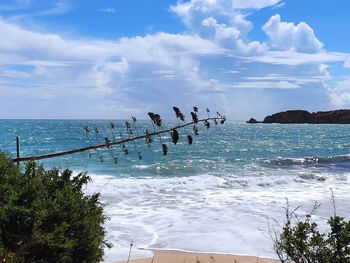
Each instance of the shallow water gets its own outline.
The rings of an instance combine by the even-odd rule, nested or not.
[[[119,146],[114,149],[73,155],[44,161],[46,167],[57,166],[72,169],[76,172],[87,170],[94,181],[85,189],[88,194],[99,190],[106,205],[106,212],[111,218],[107,224],[108,237],[115,246],[110,250],[106,250],[106,261],[126,258],[130,242],[134,243],[133,257],[150,255],[149,251],[136,248],[164,248],[245,254],[263,256],[273,256],[270,235],[272,230],[282,221],[287,197],[292,208],[300,205],[299,214],[310,211],[316,200],[322,204],[314,218],[320,222],[327,216],[333,213],[330,197],[330,187],[336,196],[338,214],[350,218],[350,140],[349,125],[281,125],[259,124],[253,125],[240,122],[232,122],[224,125],[212,126],[211,130],[201,127],[199,136],[194,136],[194,144],[190,147],[185,140],[185,133],[192,133],[191,129],[179,131],[182,136],[178,145],[171,145],[169,135],[161,137],[163,142],[169,142],[169,155],[163,158],[158,137],[149,150],[142,140],[136,146],[132,143],[127,144],[130,154],[125,158]],[[27,156],[87,146],[92,143],[103,143],[105,136],[113,137],[108,125],[108,121],[84,120],[0,120],[0,148],[15,156],[15,135],[21,136],[21,156]],[[83,131],[83,126],[99,127],[99,134],[92,133],[88,138]],[[145,128],[152,129],[147,122],[141,122],[136,125],[139,133]],[[118,121],[115,137],[120,137],[119,130],[126,137],[121,121]],[[135,152],[135,148],[143,153],[143,160],[139,160]],[[119,159],[117,166],[113,160],[117,155]]]

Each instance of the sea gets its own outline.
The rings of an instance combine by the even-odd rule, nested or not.
[[[323,231],[327,230],[326,219],[335,213],[350,220],[350,125],[283,124],[247,124],[242,121],[229,121],[222,125],[211,124],[210,130],[198,123],[199,135],[195,135],[191,126],[178,130],[180,137],[176,145],[172,144],[170,132],[154,138],[149,147],[144,139],[124,144],[128,155],[120,144],[113,147],[38,161],[46,167],[70,168],[75,174],[86,170],[93,180],[83,189],[88,194],[101,192],[101,200],[105,205],[105,212],[109,219],[106,224],[107,237],[114,247],[105,250],[105,262],[127,259],[131,243],[131,258],[151,256],[154,249],[168,249],[203,252],[250,255],[262,257],[276,257],[273,251],[273,239],[283,225],[286,208],[296,209],[295,213],[301,217],[307,213],[312,212],[316,202],[320,205],[312,217]],[[105,143],[105,136],[111,141],[141,134],[147,129],[151,132],[155,129],[149,121],[137,121],[135,125],[129,120],[133,134],[128,135],[124,120],[0,120],[0,150],[16,157],[16,136],[20,136],[20,156],[33,156]],[[163,128],[175,127],[178,122],[164,121]],[[168,154],[163,156],[161,144],[168,144]],[[188,144],[187,135],[193,136],[193,145]]]

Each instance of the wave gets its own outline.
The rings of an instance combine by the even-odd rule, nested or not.
[[[276,159],[268,161],[273,166],[289,167],[290,166],[299,166],[316,165],[314,166],[321,165],[339,165],[346,164],[350,165],[350,155],[336,155],[338,156],[317,157],[292,158],[284,158],[280,157]]]
[[[127,169],[129,175],[147,176],[151,176],[158,177],[156,176],[175,177],[182,176],[186,177],[194,175],[199,175],[205,172],[205,167],[196,165],[192,165],[192,164],[188,162],[174,161],[163,162],[159,162],[151,164],[136,164]]]
[[[338,181],[336,177],[329,177],[325,174],[300,173],[296,174],[285,170],[270,174],[266,173],[260,176],[236,175],[216,176],[209,174],[203,174],[184,177],[156,177],[152,176],[143,178],[134,177],[122,178],[116,176],[91,174],[93,180],[84,191],[89,194],[100,192],[102,201],[105,205],[106,215],[111,218],[106,225],[109,240],[114,244],[114,248],[106,253],[107,262],[127,258],[131,240],[135,245],[134,256],[148,256],[147,251],[137,248],[158,249],[173,248],[178,250],[207,251],[226,253],[232,252],[240,254],[247,254],[258,253],[262,256],[272,245],[265,230],[268,224],[267,218],[281,218],[285,204],[285,198],[298,205],[303,204],[311,208],[315,200],[321,201],[329,198],[329,187],[332,186],[338,196],[342,197],[340,207],[348,214],[350,193],[347,184],[350,174],[343,179],[347,181]],[[322,183],[323,178],[327,179],[327,183]],[[221,239],[216,239],[219,233]]]

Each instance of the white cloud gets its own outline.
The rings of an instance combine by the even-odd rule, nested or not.
[[[231,88],[248,89],[293,89],[300,88],[300,85],[294,82],[286,81],[285,80],[281,81],[276,81],[272,80],[274,81],[250,81],[238,82],[228,86]]]
[[[32,76],[30,75],[32,74],[21,71],[13,70],[2,70],[4,71],[0,71],[0,77],[11,78],[28,78]]]
[[[240,12],[233,7],[231,1],[221,0],[190,0],[192,1],[181,3],[177,3],[177,5],[171,7],[171,10],[177,14],[184,22],[187,28],[197,33],[201,33],[205,34],[205,28],[203,29],[203,25],[202,21],[210,18],[210,17],[214,18],[216,22],[220,24],[224,24],[228,26],[234,26],[238,31],[243,32],[249,31],[251,29],[252,25]]]
[[[344,53],[330,52],[308,53],[303,53],[292,51],[268,51],[263,54],[258,56],[252,56],[244,58],[249,61],[264,62],[262,63],[281,65],[296,65],[313,64],[331,62],[340,62],[345,60],[349,55]]]
[[[328,71],[321,69],[320,70],[319,75],[315,74],[316,72],[317,71],[313,71],[313,75],[311,76],[294,76],[290,74],[269,74],[262,76],[247,77],[243,77],[242,79],[250,81],[280,81],[280,83],[287,82],[291,82],[291,81],[299,85],[305,84],[308,83],[316,83],[329,80],[330,78]]]
[[[237,74],[241,72],[237,70],[228,70],[230,71],[226,71],[223,73],[228,74]]]
[[[280,3],[273,6],[272,9],[278,9],[283,7],[284,5],[285,7],[285,2],[280,2]]]
[[[8,36],[5,40],[0,42],[0,75],[3,79],[0,84],[0,102],[3,108],[8,108],[2,114],[14,113],[12,103],[22,106],[31,105],[23,117],[33,117],[44,113],[64,117],[86,118],[90,114],[94,117],[102,118],[119,116],[124,118],[133,108],[135,113],[139,112],[138,108],[163,111],[180,102],[184,105],[205,100],[205,96],[201,93],[204,82],[201,78],[196,57],[220,55],[225,51],[215,43],[195,35],[188,35],[160,33],[143,37],[122,38],[117,41],[106,41],[82,39],[68,39],[56,34],[52,34],[33,32],[22,27],[0,20],[0,34]],[[73,104],[80,107],[75,116],[71,115]],[[121,107],[129,110],[117,112],[111,112]],[[149,73],[153,72],[164,73],[161,77]],[[44,111],[49,102],[51,111]],[[67,106],[65,108],[60,105],[63,100]],[[196,94],[201,97],[200,101],[195,98]],[[107,109],[112,110],[107,114]],[[6,70],[9,66],[12,70]],[[23,77],[27,79],[24,83]]]
[[[348,68],[350,69],[350,57],[349,57],[345,60],[344,65],[345,66],[343,67]]]
[[[314,53],[321,52],[324,45],[316,37],[314,32],[312,28],[304,22],[302,22],[296,25],[293,23],[282,22],[279,13],[270,18],[268,22],[263,26],[263,29],[270,38],[272,46],[280,50],[289,50],[306,53]]]
[[[48,34],[38,33],[23,29],[22,27],[12,24],[7,23],[0,19],[0,34],[7,37],[2,39],[0,42],[0,51],[4,54],[13,55],[11,61],[2,61],[2,63],[11,63],[26,62],[31,59],[40,60],[49,60],[55,62],[65,60],[75,60],[75,59],[88,61],[96,59],[102,55],[107,55],[111,47],[111,43],[106,42],[73,40],[67,40],[56,34]],[[0,56],[2,60],[4,56]],[[11,59],[11,57],[7,58],[4,59]]]
[[[282,1],[280,0],[233,0],[232,3],[233,7],[237,8],[238,9],[259,9],[276,5],[280,3]]]
[[[229,49],[236,50],[238,53],[243,52],[244,54],[253,53],[259,53],[265,51],[265,45],[257,41],[249,42],[245,41],[247,34],[252,28],[251,22],[247,20],[246,15],[242,13],[241,9],[250,8],[259,8],[270,5],[274,2],[280,2],[278,1],[260,1],[259,5],[257,1],[249,1],[245,2],[241,1],[213,0],[190,0],[192,1],[181,3],[177,3],[177,5],[171,7],[172,11],[176,13],[180,17],[191,32],[199,35],[204,38],[213,40],[222,46]]]
[[[116,12],[116,9],[114,8],[102,8],[98,10],[101,12],[113,14],[117,13]]]
[[[147,111],[167,112],[174,105],[180,106],[185,111],[195,105],[212,108],[234,114],[233,119],[251,117],[248,105],[259,105],[265,109],[272,106],[278,109],[285,107],[297,107],[303,101],[316,105],[324,105],[331,91],[325,89],[325,84],[331,77],[325,63],[350,61],[347,54],[328,52],[319,45],[312,29],[305,25],[286,23],[272,17],[265,27],[273,36],[269,44],[251,40],[248,34],[253,26],[246,13],[261,8],[280,5],[282,1],[235,1],[213,0],[192,0],[187,2],[180,2],[171,9],[181,17],[187,27],[186,33],[173,34],[162,32],[142,36],[124,37],[114,41],[73,37],[65,37],[59,34],[45,33],[29,30],[20,25],[0,19],[0,35],[6,36],[0,43],[0,117],[14,117],[7,114],[16,114],[16,109],[24,107],[29,110],[16,117],[53,117],[58,116],[62,118],[111,118],[137,116],[144,117]],[[335,101],[346,93],[339,89],[332,91]],[[288,46],[282,39],[290,38],[293,43]],[[296,100],[289,99],[290,94],[294,94]],[[308,49],[302,45],[306,40]],[[260,107],[255,112],[262,114]]]
[[[171,65],[177,63],[179,56],[206,55],[223,54],[224,49],[212,42],[195,35],[172,34],[164,33],[158,33],[153,35],[147,35],[143,37],[121,38],[117,43],[117,50],[121,53],[129,60],[143,62],[155,62],[166,65]]]
[[[65,0],[48,1],[38,0],[15,0],[6,4],[0,3],[0,11],[7,12],[11,12],[15,11],[15,14],[12,14],[11,19],[13,21],[18,21],[30,18],[44,16],[51,16],[64,14],[71,11],[73,8],[71,1]]]
[[[214,33],[215,37],[217,41],[228,39],[235,41],[239,38],[240,34],[240,32],[237,28],[233,27],[230,27],[225,24],[221,24],[216,21],[213,17],[210,17],[205,19],[201,22],[202,26],[206,27],[210,30],[211,27]]]
[[[330,92],[330,97],[332,101],[333,104],[337,107],[342,107],[347,106],[345,107],[350,107],[350,77],[346,78],[337,82],[333,88],[329,88]]]

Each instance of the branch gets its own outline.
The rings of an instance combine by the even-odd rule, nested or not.
[[[194,121],[180,125],[168,129],[152,132],[154,133],[145,134],[116,141],[97,145],[94,145],[86,147],[64,151],[53,153],[35,156],[24,157],[16,158],[12,158],[12,161],[17,162],[21,162],[33,160],[38,160],[52,158],[66,155],[78,153],[87,151],[92,150],[109,147],[111,146],[118,145],[128,142],[134,141],[152,136],[170,132],[174,130],[174,129],[178,129],[191,125],[195,124],[198,122],[206,122],[210,120],[216,121],[220,120],[221,121],[225,121],[226,119],[225,117],[221,116],[220,117],[216,117],[201,119],[196,122]]]

